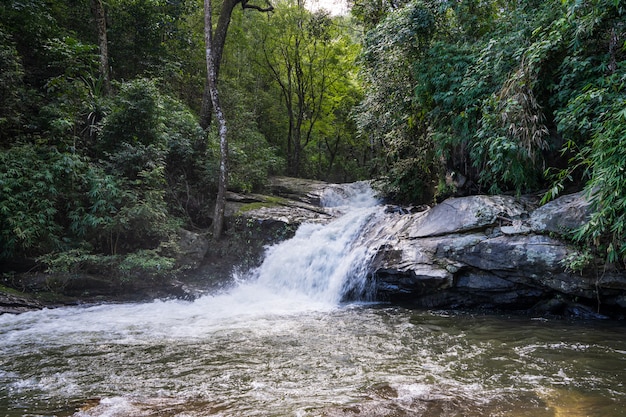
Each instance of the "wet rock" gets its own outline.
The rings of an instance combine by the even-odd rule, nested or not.
[[[587,320],[601,320],[608,319],[608,316],[599,313],[588,306],[578,303],[572,302],[566,299],[560,297],[541,301],[531,308],[531,312],[535,314],[546,315],[569,318]]]
[[[460,275],[456,282],[456,288],[477,291],[501,291],[515,288],[515,284],[512,282],[489,273],[480,271],[478,272],[471,271]]]
[[[23,313],[29,311],[38,310],[43,308],[42,304],[35,300],[17,295],[8,293],[0,290],[0,314],[3,314],[7,313],[12,314]]]
[[[245,218],[268,223],[277,222],[289,225],[299,225],[303,223],[316,223],[323,224],[327,223],[333,219],[332,215],[318,208],[314,208],[283,205],[272,205],[274,206],[261,207],[241,212],[240,215]]]

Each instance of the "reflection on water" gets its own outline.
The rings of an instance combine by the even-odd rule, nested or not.
[[[197,315],[197,304],[171,301],[139,305],[121,305],[53,310],[0,318],[0,415],[113,416],[558,416],[626,416],[626,342],[623,323],[576,323],[519,318],[427,313],[374,305],[346,306],[313,311],[258,314],[254,316],[211,319]],[[181,325],[189,319],[199,327]]]

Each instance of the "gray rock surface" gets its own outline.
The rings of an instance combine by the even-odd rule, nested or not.
[[[43,307],[40,303],[32,299],[27,298],[12,294],[0,291],[0,314],[6,314],[4,313],[14,314],[21,313],[34,310],[42,309]]]
[[[419,238],[471,231],[484,228],[487,226],[495,224],[499,221],[509,221],[520,218],[525,212],[524,208],[512,197],[475,195],[475,196],[448,199],[430,209],[412,224],[409,231],[409,238]]]
[[[578,256],[578,252],[564,240],[554,236],[581,226],[588,218],[589,206],[581,193],[562,197],[538,209],[534,210],[510,197],[494,196],[475,196],[449,199],[422,213],[404,214],[398,210],[388,214],[381,232],[377,255],[372,264],[372,274],[377,284],[380,298],[427,308],[472,308],[527,309],[542,303],[549,312],[555,311],[556,304],[562,312],[569,311],[588,318],[595,315],[598,305],[612,309],[622,309],[626,295],[626,277],[622,271],[599,271],[595,268],[576,273],[567,268],[568,260]],[[587,303],[591,307],[582,314],[583,304],[571,305],[562,300],[574,300]],[[551,299],[558,299],[558,303],[544,303]]]
[[[198,266],[203,260],[209,248],[209,242],[206,236],[201,234],[182,229],[180,229],[178,233],[179,237],[179,247],[180,253],[176,254],[177,262],[178,266],[184,268],[193,268]]]
[[[583,192],[579,192],[571,195],[566,195],[556,199],[533,211],[528,222],[531,229],[537,233],[548,233],[553,232],[561,235],[565,235],[578,228],[588,221],[590,213],[590,205]]]

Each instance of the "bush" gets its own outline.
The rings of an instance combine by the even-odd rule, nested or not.
[[[24,92],[25,87],[23,83],[24,72],[21,64],[19,55],[15,46],[8,35],[0,28],[0,97],[3,97],[0,101],[0,145],[5,145],[12,141],[20,129],[22,114],[22,104],[21,96]]]
[[[23,144],[0,152],[0,258],[8,259],[12,257],[33,254],[39,254],[60,247],[63,227],[57,222],[58,210],[57,203],[62,192],[55,171],[62,167],[63,159],[56,151]]]

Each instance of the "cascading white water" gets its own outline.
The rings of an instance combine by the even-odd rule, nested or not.
[[[292,239],[270,248],[262,265],[254,272],[260,285],[288,296],[292,294],[303,295],[312,300],[336,305],[347,292],[362,294],[367,298],[367,267],[372,251],[367,242],[362,239],[374,221],[383,211],[369,186],[364,183],[355,183],[340,189],[329,188],[322,197],[322,205],[344,212],[341,217],[327,225],[303,224]]]
[[[372,255],[362,237],[374,219],[383,212],[370,187],[363,182],[326,190],[322,197],[323,204],[343,214],[327,225],[303,224],[292,239],[268,248],[265,260],[260,267],[239,280],[240,284],[226,293],[204,296],[192,302],[175,300],[123,305],[104,305],[81,309],[70,308],[24,314],[18,322],[28,322],[24,329],[19,329],[24,323],[16,324],[17,328],[9,336],[25,340],[37,340],[43,332],[51,343],[55,340],[61,342],[75,335],[95,333],[117,334],[118,339],[126,341],[160,338],[197,338],[228,326],[248,326],[251,320],[257,321],[273,315],[294,314],[316,311],[328,311],[337,307],[345,293],[367,294],[367,262]]]

